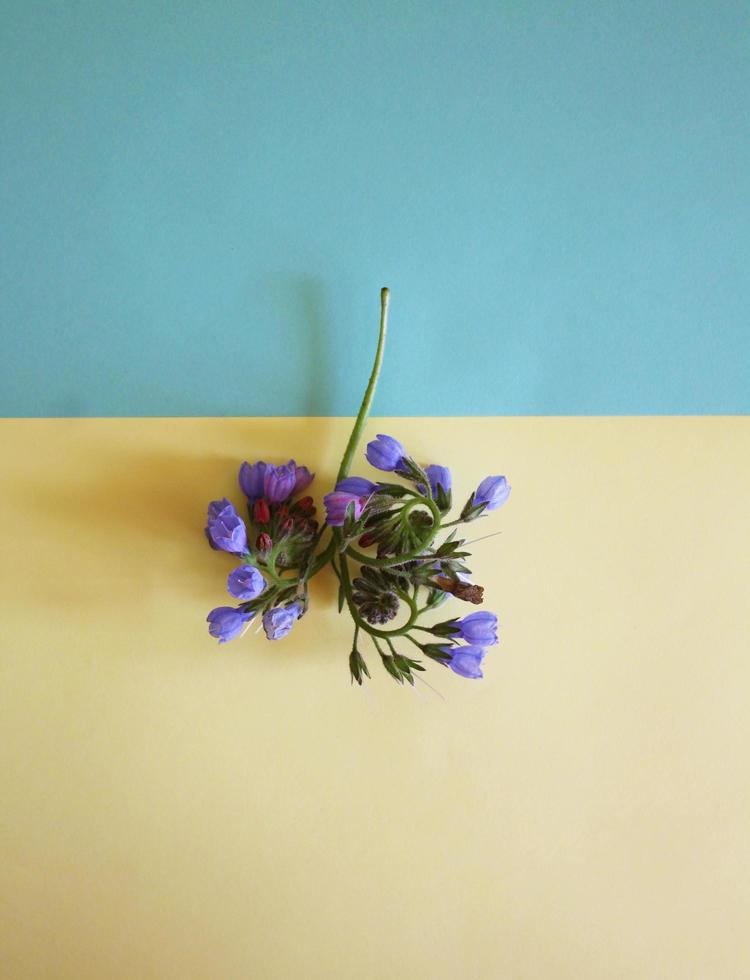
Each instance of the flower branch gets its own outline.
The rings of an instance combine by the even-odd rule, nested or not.
[[[450,596],[476,605],[483,601],[483,587],[471,582],[464,540],[456,537],[456,527],[483,517],[506,502],[511,491],[505,476],[490,476],[481,481],[456,517],[449,519],[453,504],[451,470],[440,464],[421,465],[395,437],[381,434],[366,445],[365,457],[372,468],[391,475],[388,482],[349,474],[368,419],[382,365],[388,325],[389,290],[382,289],[378,341],[370,378],[340,465],[335,487],[324,497],[326,520],[320,527],[312,497],[304,494],[315,475],[292,460],[282,465],[243,462],[239,472],[239,485],[247,501],[247,523],[227,498],[210,503],[205,533],[212,548],[232,554],[242,562],[228,576],[227,589],[240,605],[217,607],[208,616],[209,632],[222,643],[240,636],[258,615],[268,638],[275,641],[287,635],[309,607],[308,581],[329,565],[339,580],[339,612],[346,608],[355,626],[349,663],[351,679],[361,685],[370,672],[357,643],[367,634],[384,668],[397,682],[414,684],[416,672],[425,670],[423,663],[400,652],[396,642],[406,639],[426,657],[465,677],[480,678],[487,649],[497,643],[497,616],[483,611],[429,625],[419,620],[435,611]],[[401,626],[390,625],[404,608],[407,617]],[[332,533],[327,546],[318,552],[324,533]],[[360,566],[353,578],[349,562]],[[438,544],[439,533],[448,530],[448,535]]]

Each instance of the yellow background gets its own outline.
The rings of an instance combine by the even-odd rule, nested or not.
[[[469,528],[472,535],[503,532],[475,545],[474,573],[502,622],[501,643],[487,655],[484,682],[466,681],[435,665],[426,677],[438,691],[400,689],[370,657],[373,680],[365,691],[348,686],[349,624],[335,609],[335,590],[328,572],[316,579],[311,612],[287,640],[272,645],[253,633],[220,648],[206,633],[205,612],[227,601],[223,583],[233,561],[208,549],[202,533],[206,501],[227,494],[239,504],[236,465],[246,457],[295,458],[318,468],[317,495],[329,484],[348,432],[348,420],[250,419],[7,421],[2,423],[0,761],[2,765],[0,967],[4,980],[319,978],[462,980],[608,980],[614,978],[733,980],[750,976],[748,635],[750,527],[750,422],[744,418],[373,420],[369,432],[394,432],[422,459],[452,465],[460,501],[487,472],[506,472],[514,490],[506,507]],[[454,601],[445,615],[470,611]]]

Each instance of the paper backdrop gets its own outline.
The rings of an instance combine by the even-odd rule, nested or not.
[[[685,414],[749,412],[750,98],[750,6],[743,0],[464,0],[460,3],[393,0],[183,0],[179,4],[142,0],[3,0],[0,53],[3,168],[0,183],[0,416],[351,415],[361,399],[362,348],[371,344],[381,286],[393,289],[389,384],[380,389],[376,412],[394,415]]]
[[[202,532],[206,501],[226,494],[240,503],[235,471],[242,458],[293,456],[318,468],[317,494],[331,484],[350,420],[300,419],[7,421],[0,423],[0,597],[0,770],[3,774],[0,820],[0,973],[5,980],[292,980],[496,980],[624,980],[745,977],[749,975],[750,798],[748,684],[750,425],[746,419],[372,419],[369,432],[394,432],[422,459],[451,465],[460,501],[487,472],[506,472],[514,488],[506,507],[469,527],[470,537],[502,532],[475,545],[473,569],[501,623],[500,644],[488,654],[484,681],[466,681],[435,665],[426,676],[433,688],[401,689],[370,659],[373,679],[363,690],[348,685],[349,623],[337,615],[334,582],[325,572],[315,581],[312,609],[286,640],[271,645],[261,633],[221,647],[206,634],[205,612],[225,601],[224,584],[233,559],[209,550]]]

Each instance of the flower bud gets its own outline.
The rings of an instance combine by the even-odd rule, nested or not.
[[[288,517],[281,522],[280,528],[281,532],[286,535],[292,532],[294,528],[294,520],[290,517]]]
[[[267,502],[265,498],[261,498],[256,500],[253,507],[253,522],[260,525],[268,524],[270,517],[270,510]]]
[[[315,509],[313,498],[310,496],[305,496],[296,502],[295,509],[305,515],[310,515],[314,513]]]
[[[304,607],[302,602],[298,601],[286,606],[275,607],[266,611],[263,616],[263,626],[268,640],[275,640],[283,638],[290,632],[298,618],[303,614]]]
[[[226,642],[239,636],[245,627],[253,618],[253,614],[246,612],[241,608],[237,609],[225,606],[213,609],[207,616],[207,621],[209,625],[209,633],[221,643]]]
[[[375,440],[368,443],[365,454],[369,463],[376,468],[385,471],[393,471],[398,469],[406,455],[406,451],[403,445],[396,439],[387,435],[378,434]]]
[[[262,553],[267,553],[271,551],[272,547],[272,540],[269,534],[264,532],[259,534],[256,541],[256,549]]]
[[[471,583],[458,580],[454,580],[446,576],[438,575],[435,579],[435,585],[440,589],[445,592],[453,594],[457,598],[475,604],[482,604],[484,588]]]
[[[475,492],[473,497],[475,505],[485,504],[485,510],[490,511],[496,509],[506,502],[511,492],[511,488],[504,476],[489,476],[482,481]]]
[[[210,544],[215,548],[237,554],[241,554],[247,550],[247,540],[245,524],[239,516],[231,503],[226,498],[219,501],[212,501],[208,508],[207,525],[205,532]]]

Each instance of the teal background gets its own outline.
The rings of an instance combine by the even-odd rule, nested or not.
[[[375,414],[490,414],[745,413],[750,407],[750,278],[747,271],[750,230],[750,4],[743,2],[339,2],[47,2],[5,0],[0,21],[2,90],[2,247],[0,415],[140,415],[353,414],[358,406],[375,340],[380,285],[393,289],[392,333]]]

